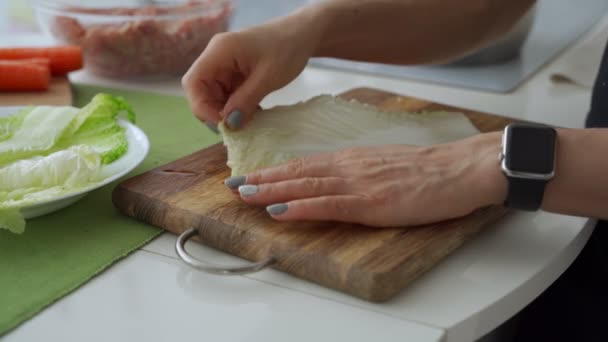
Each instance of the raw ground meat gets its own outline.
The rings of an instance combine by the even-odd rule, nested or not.
[[[63,42],[82,46],[83,50],[85,67],[95,74],[115,78],[152,77],[165,76],[182,76],[204,49],[211,38],[217,33],[227,31],[232,13],[232,5],[227,2],[215,11],[199,16],[187,15],[195,4],[191,3],[178,7],[165,8],[152,6],[137,8],[90,9],[78,8],[69,10],[81,13],[114,16],[134,16],[132,19],[109,24],[96,24],[84,25],[75,18],[64,16],[58,16],[53,19],[50,29],[53,35]],[[153,16],[168,15],[174,16],[178,14],[177,18],[153,18]],[[149,18],[142,19],[135,16],[147,16]]]

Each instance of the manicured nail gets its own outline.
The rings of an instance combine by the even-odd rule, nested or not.
[[[234,190],[245,183],[246,181],[246,176],[234,176],[228,178],[224,180],[224,184],[229,188]]]
[[[266,209],[269,214],[273,216],[275,216],[280,215],[286,212],[288,208],[288,205],[284,203],[278,203],[280,204],[275,204],[267,206]]]
[[[236,110],[230,113],[226,119],[226,121],[228,125],[231,129],[236,129],[240,127],[241,126],[243,114],[240,111]]]
[[[254,195],[257,193],[258,193],[259,189],[257,185],[242,185],[238,187],[238,190],[241,195],[246,197]]]
[[[218,129],[216,124],[211,122],[205,122],[205,125],[212,131],[216,133],[219,133]]]

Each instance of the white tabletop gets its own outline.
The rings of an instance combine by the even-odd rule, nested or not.
[[[46,340],[77,341],[139,340],[158,341],[201,340],[222,341],[262,340],[269,341],[401,340],[416,341],[470,341],[483,336],[523,308],[553,282],[577,256],[592,231],[593,222],[582,218],[540,212],[511,214],[459,250],[419,279],[389,303],[373,304],[321,287],[274,270],[266,270],[250,276],[227,277],[213,276],[192,270],[179,261],[174,251],[175,236],[165,233],[5,336],[7,342]],[[293,83],[267,97],[262,106],[292,103],[323,93],[336,94],[355,87],[372,87],[458,106],[567,127],[582,127],[589,104],[590,88],[573,85],[552,83],[549,76],[556,70],[568,70],[569,54],[579,49],[579,43],[560,56],[513,93],[504,95],[471,91],[401,80],[308,67]],[[73,82],[139,89],[183,96],[178,81],[153,84],[143,84],[105,81],[79,71],[71,77]],[[188,244],[192,254],[217,263],[231,263],[239,260],[199,244]],[[608,17],[585,37],[590,39],[608,31]]]

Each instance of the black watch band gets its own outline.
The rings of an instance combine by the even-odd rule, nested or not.
[[[535,211],[540,208],[543,200],[545,188],[547,181],[545,180],[531,179],[512,177],[508,177],[509,189],[506,199],[504,203],[505,207],[529,211]]]

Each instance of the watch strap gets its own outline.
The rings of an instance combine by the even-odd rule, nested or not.
[[[543,200],[545,188],[547,181],[545,180],[532,179],[513,177],[507,177],[509,190],[504,205],[507,207],[529,211],[535,211],[540,208]]]

